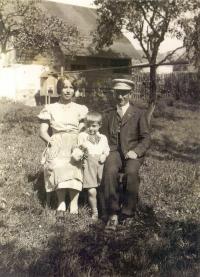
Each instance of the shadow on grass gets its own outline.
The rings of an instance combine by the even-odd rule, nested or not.
[[[28,175],[28,182],[32,182],[33,184],[33,188],[37,193],[38,199],[43,208],[44,206],[45,208],[47,201],[47,197],[45,189],[44,180],[44,175],[43,170],[41,170],[36,173],[37,174],[32,175]]]
[[[151,156],[159,160],[165,160],[170,159],[168,160],[175,159],[180,160],[183,162],[187,162],[196,163],[200,162],[200,143],[196,143],[180,145],[176,143],[173,139],[166,135],[162,137],[162,140],[157,139],[153,139],[152,141],[152,145],[151,149],[152,151]],[[156,150],[159,154],[159,152],[165,155],[154,154],[156,153],[152,150]]]
[[[155,112],[155,114],[153,114],[154,120],[158,120],[157,119],[159,120],[160,118],[163,119],[170,121],[178,121],[186,119],[184,118],[186,117],[182,116],[175,115],[174,111],[170,111],[162,110],[164,111]]]
[[[182,102],[178,103],[175,104],[175,108],[181,110],[197,111],[199,111],[199,105],[200,101],[198,99],[198,101],[192,104]]]
[[[177,122],[183,121],[183,123],[186,118],[187,117],[179,116],[175,115],[174,112],[171,111],[170,113],[169,111],[167,112],[163,111],[158,113],[153,114],[153,116],[151,124],[151,129],[154,130],[162,130],[166,128],[166,126],[159,120],[161,119],[166,120],[170,122],[170,121]]]
[[[32,249],[28,248],[15,252],[15,243],[6,247],[1,246],[4,256],[9,253],[13,253],[12,256],[18,262],[16,268],[12,268],[13,272],[24,272],[24,274],[15,276],[84,276],[197,276],[198,268],[200,260],[200,236],[199,238],[200,226],[198,223],[177,221],[162,218],[158,219],[151,208],[146,207],[138,211],[134,219],[126,225],[119,225],[117,231],[106,233],[104,230],[104,226],[101,222],[93,224],[86,228],[79,228],[83,221],[83,219],[64,217],[57,218],[55,223],[51,228],[52,235],[43,250]],[[1,268],[2,272],[9,272],[9,268],[3,267],[1,262]],[[187,272],[187,275],[182,273]]]
[[[49,206],[49,208],[55,209],[57,206],[57,197],[55,192],[52,192],[48,193],[49,201],[49,203],[48,204],[46,189],[45,191],[44,176],[43,170],[41,170],[36,173],[37,174],[32,175],[28,175],[28,182],[32,182],[33,186],[33,189],[37,194],[38,199],[40,203],[43,208],[47,206]]]
[[[116,276],[156,276],[157,273],[160,276],[172,276],[173,272],[182,273],[186,270],[193,274],[195,273],[195,268],[199,262],[199,247],[200,245],[198,235],[200,230],[200,226],[192,223],[172,222],[161,223],[147,213],[146,215],[146,219],[137,218],[128,228],[122,226],[117,233],[106,235],[100,230],[97,234],[96,229],[91,230],[91,233],[85,234],[82,238],[83,244],[82,251],[80,252],[82,266],[86,263],[95,265],[95,271],[107,275]],[[92,245],[87,242],[93,242]]]

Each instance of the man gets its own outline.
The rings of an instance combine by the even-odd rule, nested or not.
[[[106,112],[104,118],[103,123],[102,132],[107,136],[110,148],[110,153],[105,163],[104,170],[104,175],[102,188],[103,190],[105,204],[105,208],[108,216],[108,221],[105,229],[115,230],[118,224],[118,216],[120,216],[122,220],[133,216],[136,208],[139,185],[139,169],[144,159],[145,154],[150,145],[150,136],[148,124],[146,118],[145,113],[134,105],[131,101],[131,94],[135,84],[132,81],[124,79],[115,79],[113,82],[114,86],[113,86],[115,97],[117,103],[116,107]],[[118,180],[119,171],[124,171],[126,179],[126,188],[124,198],[122,205],[119,203],[120,196]]]

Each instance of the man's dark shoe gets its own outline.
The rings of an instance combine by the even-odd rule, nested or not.
[[[117,227],[118,223],[118,217],[117,215],[114,215],[110,216],[107,223],[105,227],[105,231],[115,231]]]
[[[124,225],[130,225],[132,223],[133,219],[133,215],[120,214],[119,217],[119,224]]]
[[[99,218],[104,222],[102,223],[106,224],[108,220],[108,216],[107,215],[103,215]]]

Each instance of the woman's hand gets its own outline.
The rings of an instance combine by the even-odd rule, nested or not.
[[[99,159],[99,163],[102,164],[106,161],[107,156],[105,154],[101,154],[100,158]]]

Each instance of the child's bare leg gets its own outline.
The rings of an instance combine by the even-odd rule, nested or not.
[[[65,199],[66,193],[66,189],[59,189],[57,190],[56,190],[58,201],[58,206],[57,210],[60,211],[66,211],[66,206]]]
[[[69,210],[70,208],[70,213],[74,214],[78,214],[78,205],[79,191],[71,189],[69,191],[70,201]]]
[[[92,210],[92,218],[94,219],[98,219],[97,201],[97,193],[96,188],[89,188],[88,191],[88,198],[89,204]]]

